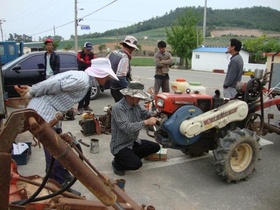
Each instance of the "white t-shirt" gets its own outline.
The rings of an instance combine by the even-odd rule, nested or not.
[[[52,69],[50,65],[50,55],[52,54],[47,54],[46,59],[47,57],[46,68],[46,78],[47,78],[53,75],[54,74]]]

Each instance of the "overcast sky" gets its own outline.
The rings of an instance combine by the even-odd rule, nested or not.
[[[70,35],[74,35],[74,5],[75,0],[0,0],[0,19],[2,23],[2,29],[4,40],[8,38],[10,33],[25,34],[33,37],[33,40],[39,40],[37,38],[57,34],[69,40]],[[97,32],[103,32],[107,30],[128,26],[157,16],[161,16],[179,7],[186,7],[192,6],[196,7],[205,5],[205,0],[78,0],[78,18],[86,17],[78,24],[90,26],[90,30],[81,30],[80,25],[78,28],[79,35]],[[227,0],[207,0],[207,7],[214,9],[229,9],[250,7],[257,6],[264,6],[280,11],[280,0],[235,0],[231,1]],[[280,24],[277,20],[275,24]]]

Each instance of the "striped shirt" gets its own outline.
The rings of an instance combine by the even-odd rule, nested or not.
[[[47,122],[54,118],[57,112],[65,112],[71,108],[72,108],[74,104],[79,102],[85,96],[89,89],[91,87],[96,84],[95,79],[83,71],[69,71],[60,73],[53,76],[48,79],[34,85],[30,89],[30,94],[33,96],[27,107],[33,109]]]
[[[123,50],[117,50],[119,51],[114,51],[112,52],[107,56],[111,62],[111,65],[113,70],[116,74],[119,80],[120,81],[112,80],[111,78],[110,83],[110,88],[113,89],[119,89],[126,88],[128,85],[128,77],[131,77],[131,73],[130,60],[131,58],[128,53],[127,53]]]
[[[111,135],[111,141],[110,145],[111,153],[114,155],[124,148],[128,148],[132,149],[133,145],[135,141],[141,144],[141,141],[138,136],[141,129],[145,127],[144,120],[150,116],[150,112],[143,107],[139,105],[133,106],[129,105],[125,98],[123,98],[112,107]]]

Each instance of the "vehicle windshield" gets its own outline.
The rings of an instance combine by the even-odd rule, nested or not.
[[[3,70],[5,68],[9,68],[9,67],[14,65],[20,61],[26,59],[24,58],[28,57],[28,52],[27,54],[23,54],[23,55],[9,62],[2,66]]]

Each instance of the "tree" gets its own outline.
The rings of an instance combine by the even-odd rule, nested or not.
[[[73,46],[69,43],[65,45],[64,50],[69,51],[67,50],[71,50]]]
[[[280,51],[280,45],[278,41],[274,38],[267,38],[266,35],[263,35],[263,36],[253,39],[245,40],[243,44],[244,49],[248,51],[250,54],[250,62],[257,63],[261,63],[265,62],[265,58],[263,54],[263,53],[270,52],[275,52]]]
[[[174,24],[172,25],[170,30],[169,31],[166,27],[165,29],[167,37],[167,42],[171,45],[173,53],[176,55],[180,57],[180,61],[179,66],[183,66],[184,61],[185,59],[185,67],[188,68],[189,64],[188,60],[191,59],[192,51],[195,48],[202,43],[203,40],[201,31],[199,31],[197,25],[199,21],[198,15],[194,13],[195,12],[191,9],[187,10],[184,15],[180,15],[176,20]]]
[[[22,35],[20,35],[15,33],[13,34],[9,34],[8,42],[9,41],[11,41],[22,42],[20,41],[25,42],[32,42],[32,37],[24,34]]]
[[[104,51],[102,50],[106,50],[107,46],[106,48],[106,44],[102,43],[104,44],[100,44],[98,47],[99,51],[102,52]]]

